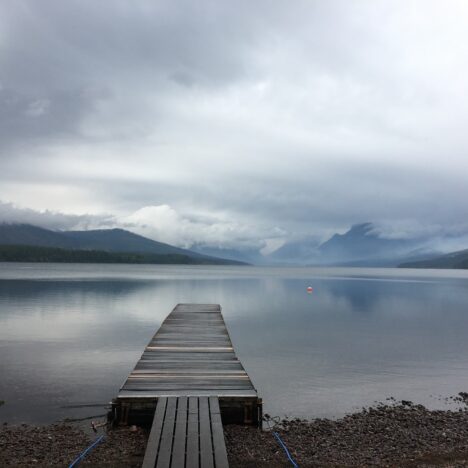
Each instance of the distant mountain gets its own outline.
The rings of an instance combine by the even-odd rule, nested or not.
[[[226,264],[225,260],[219,259],[216,261],[207,257],[195,257],[187,255],[177,254],[130,253],[122,252],[114,252],[98,250],[67,249],[50,247],[15,245],[0,245],[0,261],[9,262],[40,262],[44,263],[48,262],[71,263],[116,263],[141,264]]]
[[[176,254],[189,255],[195,257],[203,257],[198,253],[149,239],[126,230],[116,228],[116,229],[79,231],[67,231],[63,232],[64,237],[75,245],[76,248],[85,249],[95,249],[116,252],[129,252],[142,253],[165,254]]]
[[[401,268],[422,268],[445,269],[468,269],[468,249],[464,249],[466,250],[459,251],[422,260],[402,263],[398,266]]]
[[[58,232],[31,225],[27,224],[0,224],[0,245],[25,245],[51,247],[70,248],[76,248],[76,247],[72,239],[68,239],[63,232]]]
[[[427,237],[422,237],[410,239],[400,239],[386,238],[379,233],[374,224],[367,222],[354,225],[343,234],[336,233],[323,243],[319,242],[318,238],[311,235],[305,238],[288,242],[273,252],[263,256],[257,251],[235,251],[215,250],[208,248],[201,250],[197,249],[198,252],[246,261],[262,265],[344,266],[381,267],[396,267],[401,263],[418,261],[423,260],[441,255],[440,247],[444,243]]]
[[[268,255],[263,255],[256,249],[227,249],[203,246],[196,246],[192,251],[152,240],[123,229],[92,230],[86,231],[54,231],[27,224],[0,224],[0,247],[22,246],[23,249],[3,249],[0,261],[15,258],[19,261],[53,261],[66,261],[72,257],[77,261],[88,261],[91,257],[100,262],[131,263],[241,264],[250,263],[261,265],[318,265],[392,267],[396,266],[418,268],[465,268],[468,261],[468,251],[459,251],[444,255],[431,249],[431,240],[426,238],[408,240],[404,239],[387,239],[380,236],[371,222],[353,225],[345,234],[335,234],[325,242],[321,244],[313,237],[298,241],[290,242]],[[34,249],[25,250],[24,246],[57,249],[63,249],[59,251],[49,251]],[[87,251],[85,255],[73,251]],[[24,260],[35,258],[40,260]]]
[[[382,237],[376,232],[375,227],[372,223],[362,223],[354,225],[344,234],[335,234],[321,245],[313,238],[287,243],[276,251],[269,255],[268,259],[273,263],[315,265],[393,267],[405,261],[425,259],[434,252],[427,248],[427,239],[415,239],[411,240],[401,239],[387,239]]]
[[[268,259],[273,263],[288,264],[302,264],[319,263],[318,260],[319,251],[318,253],[319,242],[315,239],[305,239],[298,241],[294,241],[286,243],[281,247],[268,255]]]
[[[191,258],[190,262],[219,264],[238,264],[242,262],[205,255],[152,240],[122,229],[78,231],[54,231],[27,224],[0,224],[0,245],[6,246],[19,245],[24,246],[47,247],[72,250],[92,250],[97,251],[156,255],[176,255]]]
[[[345,234],[335,234],[327,241],[322,244],[318,249],[322,260],[327,263],[334,263],[339,262],[340,264],[358,262],[360,263],[368,261],[375,263],[382,262],[386,263],[393,262],[396,267],[399,258],[406,256],[411,255],[411,251],[419,247],[419,242],[414,240],[398,239],[388,239],[380,237],[375,231],[375,226],[371,223],[354,224]]]

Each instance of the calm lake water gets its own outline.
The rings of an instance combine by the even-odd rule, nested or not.
[[[273,415],[308,417],[338,417],[389,397],[411,400],[436,408],[447,408],[446,397],[468,390],[468,271],[446,271],[346,268],[290,268],[29,264],[0,264],[0,400],[7,402],[0,409],[0,421],[43,423],[104,413],[102,406],[112,399],[164,318],[178,302],[220,303],[235,349],[263,399],[266,411]],[[311,295],[305,291],[310,284],[314,289]],[[78,405],[98,405],[82,408]]]

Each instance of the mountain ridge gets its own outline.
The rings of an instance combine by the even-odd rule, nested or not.
[[[468,269],[468,249],[464,249],[464,250],[452,252],[442,255],[435,256],[421,260],[410,262],[405,262],[398,265],[399,268],[418,268],[441,269]]]
[[[89,258],[89,254],[78,256],[69,251],[96,251],[95,255],[108,262],[113,258],[118,263],[125,263],[125,259],[133,258],[136,263],[162,263],[223,264],[247,264],[287,266],[297,265],[310,266],[408,267],[421,268],[454,268],[454,264],[464,264],[464,257],[452,259],[458,254],[463,255],[464,250],[444,254],[430,238],[406,239],[395,239],[382,237],[371,222],[355,224],[343,234],[336,233],[323,243],[311,236],[302,240],[291,241],[268,255],[263,255],[255,248],[241,249],[203,246],[197,245],[189,250],[152,240],[121,228],[86,230],[55,231],[25,223],[0,224],[0,246],[18,245],[65,249],[70,252],[42,252],[45,258]],[[28,250],[28,255],[40,258],[40,252]],[[21,254],[16,251],[17,258],[27,258],[26,251]],[[105,255],[105,253],[128,254],[124,256]],[[3,254],[11,257],[11,249],[7,250]],[[429,263],[437,259],[435,264]]]
[[[427,239],[423,238],[411,239],[395,239],[382,237],[378,232],[375,225],[369,221],[361,223],[354,224],[343,234],[336,233],[322,243],[312,236],[304,239],[286,243],[270,255],[271,260],[280,264],[289,264],[294,263],[309,266],[359,266],[382,267],[396,267],[401,262],[421,260],[428,257],[440,254],[433,249]]]
[[[0,227],[0,245],[7,246],[23,246],[64,249],[68,250],[89,251],[149,255],[175,255],[184,256],[204,264],[211,262],[215,264],[246,264],[243,262],[206,255],[186,249],[179,248],[171,245],[149,239],[121,228],[80,231],[54,231],[34,225],[16,223],[12,224],[2,223]]]

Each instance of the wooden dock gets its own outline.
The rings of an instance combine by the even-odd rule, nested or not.
[[[220,304],[178,304],[167,317],[146,348],[136,366],[123,385],[113,403],[113,419],[126,424],[151,424],[159,398],[178,397],[216,397],[219,402],[220,412],[223,423],[234,423],[259,425],[261,421],[261,401],[249,377],[235,353],[222,315]]]

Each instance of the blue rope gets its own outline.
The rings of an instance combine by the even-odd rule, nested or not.
[[[68,468],[73,468],[79,465],[79,464],[93,448],[99,444],[104,439],[104,435],[101,435],[85,450],[70,464]]]
[[[283,449],[292,465],[296,468],[299,468],[299,465],[295,462],[290,453],[288,449],[283,441],[277,432],[273,432],[274,437],[275,437]]]

